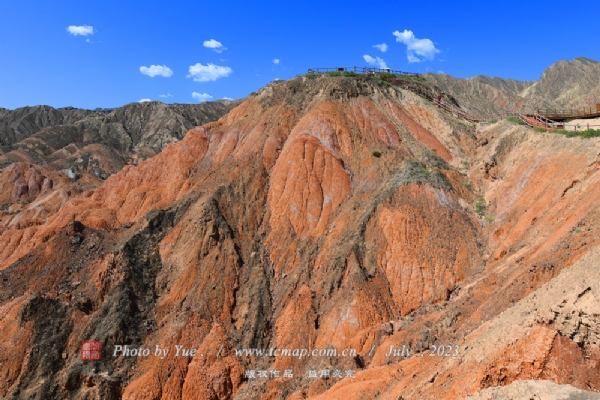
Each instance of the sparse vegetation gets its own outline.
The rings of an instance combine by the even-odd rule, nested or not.
[[[420,173],[427,177],[431,174],[431,171],[424,165],[420,163],[418,165],[418,169]]]
[[[487,124],[490,125],[497,123],[499,121],[496,119],[492,119],[490,120],[489,120]]]
[[[381,73],[376,74],[383,79],[386,78],[397,78],[399,75],[391,73],[385,72]],[[402,75],[405,76],[407,75]]]
[[[466,187],[471,191],[475,190],[474,189],[474,188],[473,184],[469,181],[465,181],[464,180],[463,185]]]
[[[450,191],[452,190],[452,186],[445,176],[441,171],[434,169],[428,169],[424,162],[408,158],[405,159],[401,168],[395,175],[395,184],[397,185],[410,182],[426,182],[434,187]]]
[[[492,222],[494,221],[494,217],[490,215],[486,215],[488,216],[485,216],[485,220],[488,222]]]
[[[388,82],[384,80],[378,76],[373,76],[371,79],[375,82],[380,85],[385,85],[390,86],[392,85]]]
[[[326,72],[326,75],[334,77],[339,76],[341,76],[341,72],[339,71],[333,71],[329,72]]]
[[[422,76],[418,77],[417,76],[405,75],[399,75],[399,76],[404,78],[409,79],[416,81],[422,82],[426,81],[426,78]]]
[[[373,156],[377,158],[380,158],[382,154],[379,150],[373,150],[372,153]]]
[[[323,75],[323,73],[318,72],[316,73],[308,73],[303,76],[310,79],[312,78],[315,78],[321,75]]]
[[[542,127],[533,127],[533,130],[537,132],[546,132],[546,129]]]
[[[556,130],[555,133],[563,134],[564,135],[569,138],[578,136],[583,138],[587,138],[600,137],[600,129],[596,130],[592,129],[591,129],[586,130],[571,131],[563,130]]]
[[[512,117],[507,117],[506,120],[520,125],[525,125],[525,122],[520,119],[521,118],[514,116],[510,116]]]
[[[484,216],[486,209],[486,205],[484,197],[481,194],[480,196],[479,194],[478,199],[475,205],[475,211],[480,217]]]
[[[343,74],[343,76],[348,77],[356,77],[360,75],[360,74],[357,73],[353,71],[345,71]]]

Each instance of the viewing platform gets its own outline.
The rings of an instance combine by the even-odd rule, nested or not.
[[[349,73],[369,75],[386,74],[402,75],[407,76],[416,77],[420,77],[423,75],[419,73],[399,71],[390,69],[384,69],[365,67],[355,67],[347,67],[325,68],[309,68],[307,73],[311,74],[318,74],[335,73],[337,72],[341,74],[345,72]]]

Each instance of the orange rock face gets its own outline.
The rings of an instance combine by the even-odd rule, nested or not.
[[[598,284],[584,278],[596,272],[594,247],[600,237],[597,209],[600,143],[537,133],[507,124],[495,124],[482,133],[488,144],[478,147],[473,126],[453,119],[410,91],[376,84],[361,78],[300,78],[267,86],[218,121],[197,128],[156,156],[111,176],[96,190],[65,197],[35,223],[4,216],[0,246],[0,396],[18,398],[159,399],[361,399],[464,398],[483,389],[519,380],[544,379],[596,391],[600,373]],[[53,179],[51,189],[58,193],[58,179],[16,163],[13,172],[2,171],[3,186],[34,202],[50,196],[44,179]],[[101,341],[101,361],[81,361],[79,351],[83,340]]]

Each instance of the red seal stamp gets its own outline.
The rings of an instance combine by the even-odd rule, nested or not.
[[[101,356],[101,342],[97,341],[83,341],[81,344],[81,351],[80,356],[82,360],[100,360]]]

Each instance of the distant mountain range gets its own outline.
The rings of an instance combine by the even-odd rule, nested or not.
[[[538,81],[522,81],[485,76],[481,75],[466,79],[456,78],[443,74],[426,74],[427,80],[458,100],[462,107],[475,114],[495,114],[507,111],[533,112],[539,108],[561,109],[570,108],[593,107],[596,103],[600,103],[600,63],[587,58],[577,58],[571,61],[562,60],[555,63],[545,70]]]
[[[120,170],[125,164],[134,164],[158,153],[168,144],[180,140],[190,128],[216,120],[228,112],[240,102],[223,100],[198,104],[166,104],[158,102],[133,103],[111,110],[106,109],[88,110],[69,107],[56,109],[49,106],[24,107],[13,110],[0,109],[0,139],[2,147],[0,154],[0,169],[14,162],[23,162],[40,165],[47,165],[56,169],[71,169],[72,173],[92,172],[101,180]],[[112,161],[108,163],[104,162],[107,157]]]

